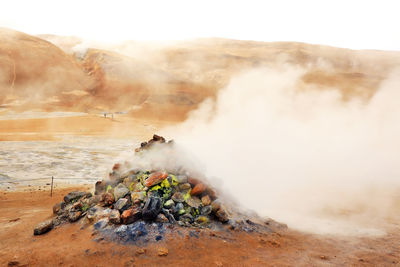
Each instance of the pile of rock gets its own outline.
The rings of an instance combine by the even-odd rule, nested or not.
[[[109,225],[130,224],[140,221],[174,224],[189,227],[208,227],[214,223],[223,224],[229,222],[232,214],[217,198],[215,191],[210,186],[199,180],[181,173],[172,173],[161,170],[131,170],[121,174],[121,165],[115,164],[110,175],[110,179],[96,182],[94,195],[86,192],[72,192],[65,196],[63,201],[53,207],[54,218],[38,225],[34,230],[34,234],[42,234],[56,226],[66,222],[74,222],[84,217],[84,223],[94,223],[96,228],[102,228]],[[136,152],[144,151],[156,143],[171,145],[172,141],[168,142],[162,137],[155,135],[150,141],[142,143],[140,148]]]

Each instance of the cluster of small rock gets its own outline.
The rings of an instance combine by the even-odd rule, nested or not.
[[[75,222],[84,217],[84,223],[93,223],[100,228],[109,225],[128,225],[138,221],[174,224],[181,226],[194,227],[207,227],[212,223],[226,223],[231,220],[229,210],[217,199],[216,192],[202,181],[180,173],[171,173],[161,170],[131,170],[122,174],[120,164],[115,164],[108,180],[96,182],[94,195],[86,192],[71,192],[64,197],[64,201],[57,204],[52,208],[55,217],[38,225],[34,231],[35,235],[44,233],[65,222]],[[154,135],[150,141],[142,143],[140,148],[136,152],[144,151],[155,143],[164,143],[168,145],[173,144],[160,136]]]

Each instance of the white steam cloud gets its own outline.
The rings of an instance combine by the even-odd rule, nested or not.
[[[288,66],[281,69],[267,69],[250,71],[232,80],[228,86],[220,92],[216,101],[207,100],[180,126],[163,130],[166,136],[173,136],[179,146],[191,151],[201,162],[208,177],[218,177],[223,188],[245,207],[254,210],[260,214],[288,223],[289,227],[309,232],[354,235],[376,235],[384,233],[389,221],[400,214],[400,104],[400,73],[394,73],[382,83],[374,97],[367,102],[356,101],[343,102],[337,90],[323,91],[305,87],[300,78],[305,70]]]

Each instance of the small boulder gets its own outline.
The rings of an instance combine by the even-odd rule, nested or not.
[[[165,179],[168,177],[168,173],[164,172],[154,172],[156,173],[152,173],[145,181],[144,185],[147,187],[151,187],[160,183]]]
[[[122,223],[127,224],[133,223],[141,218],[142,214],[141,210],[137,207],[136,207],[134,208],[133,208],[126,210],[122,213],[120,217],[121,217]]]
[[[168,209],[174,206],[175,203],[174,202],[172,199],[167,200],[164,204],[164,207]]]
[[[50,219],[40,223],[34,228],[34,235],[40,235],[45,233],[49,231],[53,228],[53,220]]]
[[[182,191],[186,191],[190,189],[191,189],[191,185],[188,183],[184,183],[179,185],[179,189]]]
[[[212,210],[212,208],[209,204],[209,206],[205,206],[201,208],[200,214],[203,215],[207,215],[211,214]]]
[[[101,201],[100,201],[103,206],[108,206],[113,204],[115,200],[114,195],[110,193],[103,193],[101,196]]]
[[[100,195],[105,192],[106,188],[106,182],[104,181],[97,181],[95,184],[95,195]]]
[[[145,196],[144,192],[135,192],[131,193],[131,199],[133,203],[139,203],[143,201],[144,201],[145,197]]]
[[[196,223],[201,224],[207,224],[209,222],[209,218],[206,216],[198,216],[195,220]]]
[[[62,212],[62,208],[63,210],[65,206],[65,202],[60,202],[56,204],[53,207],[53,214],[61,214]]]
[[[82,212],[80,211],[71,211],[68,215],[68,219],[70,222],[74,222],[80,219],[81,215],[82,217]]]
[[[64,197],[64,201],[65,203],[69,203],[79,199],[87,195],[88,193],[80,191],[74,191],[69,193],[65,196]]]
[[[167,248],[163,247],[161,248],[159,248],[158,251],[158,256],[167,256],[169,252]]]
[[[124,197],[125,196],[130,192],[129,190],[124,184],[120,183],[114,188],[114,196],[115,200],[117,200]]]
[[[198,195],[202,194],[207,188],[206,185],[202,183],[199,183],[195,185],[193,189],[192,189],[190,193],[194,196],[194,195]]]
[[[195,197],[191,197],[186,200],[186,203],[191,207],[195,208],[199,208],[201,204],[201,200],[197,197],[193,196]]]
[[[147,200],[142,212],[143,218],[146,220],[154,220],[160,212],[162,207],[162,203],[160,198],[156,197],[149,197]]]
[[[120,198],[114,205],[114,209],[119,210],[124,210],[124,208],[126,209],[128,203],[128,199],[124,198]]]
[[[120,224],[120,222],[121,220],[119,211],[114,209],[114,210],[111,211],[109,215],[109,221],[114,224]]]
[[[185,201],[184,196],[181,192],[176,192],[171,196],[173,197],[171,197],[174,202],[176,202],[181,203]]]
[[[221,208],[215,212],[215,216],[219,219],[218,220],[224,223],[228,222],[229,218],[228,214],[223,207],[219,207]]]
[[[203,206],[209,206],[211,204],[211,200],[209,196],[207,195],[206,195],[202,197],[201,200]]]

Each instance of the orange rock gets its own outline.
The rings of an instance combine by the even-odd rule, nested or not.
[[[159,248],[158,252],[158,256],[167,256],[169,252],[167,248],[163,247],[161,248]]]
[[[163,172],[157,172],[153,173],[146,179],[145,184],[146,187],[150,187],[162,182],[163,180],[167,178],[168,174],[169,173]]]
[[[114,171],[119,170],[121,166],[121,164],[120,163],[116,163],[116,165],[115,163],[112,169]]]
[[[141,215],[141,212],[139,208],[130,208],[132,209],[125,210],[122,214],[120,218],[124,224],[129,224],[134,222],[139,219],[140,219]]]
[[[191,192],[191,195],[199,195],[203,193],[207,188],[205,184],[201,183],[199,183],[195,185]]]

